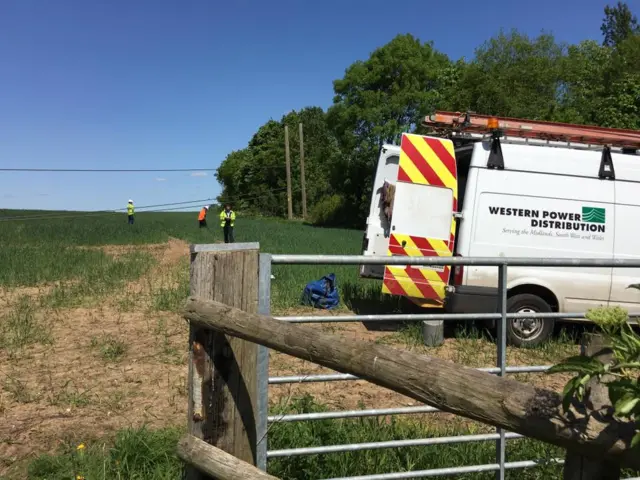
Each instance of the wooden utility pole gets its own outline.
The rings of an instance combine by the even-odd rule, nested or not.
[[[305,169],[304,156],[304,151],[303,128],[303,124],[299,123],[300,160],[300,174],[302,202],[302,215],[304,221],[307,217],[307,210],[306,187]]]
[[[288,219],[293,220],[292,201],[291,173],[290,155],[289,144],[289,136],[288,127],[286,124],[284,128],[285,136],[285,153],[286,169],[287,191],[287,197]]]
[[[245,312],[217,302],[188,299],[183,315],[194,324],[252,341],[286,354],[344,373],[351,374],[442,410],[568,449],[580,455],[607,460],[635,470],[640,469],[640,446],[629,447],[636,428],[634,422],[612,418],[603,419],[599,412],[590,407],[563,412],[561,396],[557,392],[543,389],[511,379],[497,376],[440,359],[369,342],[344,338],[338,335],[326,333],[314,327],[288,323],[264,316]]]
[[[216,447],[251,465],[256,465],[258,440],[257,413],[257,375],[258,345],[189,322],[188,427],[187,433]],[[254,244],[195,245],[191,247],[190,287],[191,295],[200,300],[214,300],[230,305],[247,312],[256,313],[258,305],[259,244]],[[207,480],[211,478],[193,467],[187,467],[187,480]]]

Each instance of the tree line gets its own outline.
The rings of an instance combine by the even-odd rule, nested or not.
[[[232,201],[237,210],[268,216],[286,216],[287,206],[285,165],[284,126],[289,126],[294,214],[301,215],[298,123],[304,124],[304,148],[309,221],[317,225],[362,226],[368,215],[372,186],[380,148],[385,143],[398,143],[402,132],[419,132],[421,119],[435,110],[472,111],[486,114],[634,129],[640,129],[640,30],[637,19],[625,2],[605,7],[601,26],[602,42],[587,40],[571,45],[559,43],[550,32],[532,38],[517,31],[501,32],[477,48],[473,59],[454,61],[434,48],[432,42],[423,42],[410,34],[398,35],[385,45],[373,51],[367,60],[355,62],[347,68],[343,77],[333,82],[334,93],[333,104],[327,111],[314,105],[290,112],[278,121],[270,119],[258,129],[244,149],[231,152],[217,170],[216,177],[223,187],[219,202]]]

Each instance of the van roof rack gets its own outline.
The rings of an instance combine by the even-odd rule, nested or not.
[[[623,153],[636,153],[640,146],[640,131],[584,125],[491,116],[468,112],[463,114],[458,112],[437,111],[424,119],[422,125],[437,134],[451,137],[462,136],[473,136],[491,140],[491,146],[487,162],[487,168],[501,170],[505,168],[500,138],[505,137],[540,140],[548,142],[563,142],[593,146],[603,146],[598,178],[615,180],[615,171],[611,154],[611,147],[620,148]]]
[[[476,134],[481,134],[494,138],[502,136],[574,143],[592,145],[600,145],[634,151],[640,149],[640,131],[584,125],[493,116],[478,114],[470,112],[465,113],[442,111],[438,111],[425,118],[422,125],[432,131],[445,135],[465,133]]]

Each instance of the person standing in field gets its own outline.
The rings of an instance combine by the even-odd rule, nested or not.
[[[135,209],[133,204],[133,200],[129,199],[127,207],[128,222],[129,226],[134,224],[134,219]]]
[[[220,214],[220,219],[222,228],[223,226],[224,239],[225,243],[234,243],[234,225],[236,217],[235,212],[231,208],[231,204],[225,204],[224,210]]]
[[[204,206],[201,210],[198,217],[199,224],[199,228],[207,227],[206,218],[206,216],[208,212],[209,206]]]

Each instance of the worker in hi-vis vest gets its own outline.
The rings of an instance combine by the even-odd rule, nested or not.
[[[133,204],[133,200],[129,199],[128,201],[127,210],[128,220],[128,224],[130,225],[134,224],[134,219],[135,209]]]
[[[208,212],[209,206],[204,206],[201,210],[198,217],[199,224],[199,228],[207,227],[206,217]]]
[[[234,243],[234,225],[236,217],[235,212],[231,208],[231,204],[225,204],[224,210],[220,214],[220,221],[223,228],[224,235],[224,239],[225,243]]]

